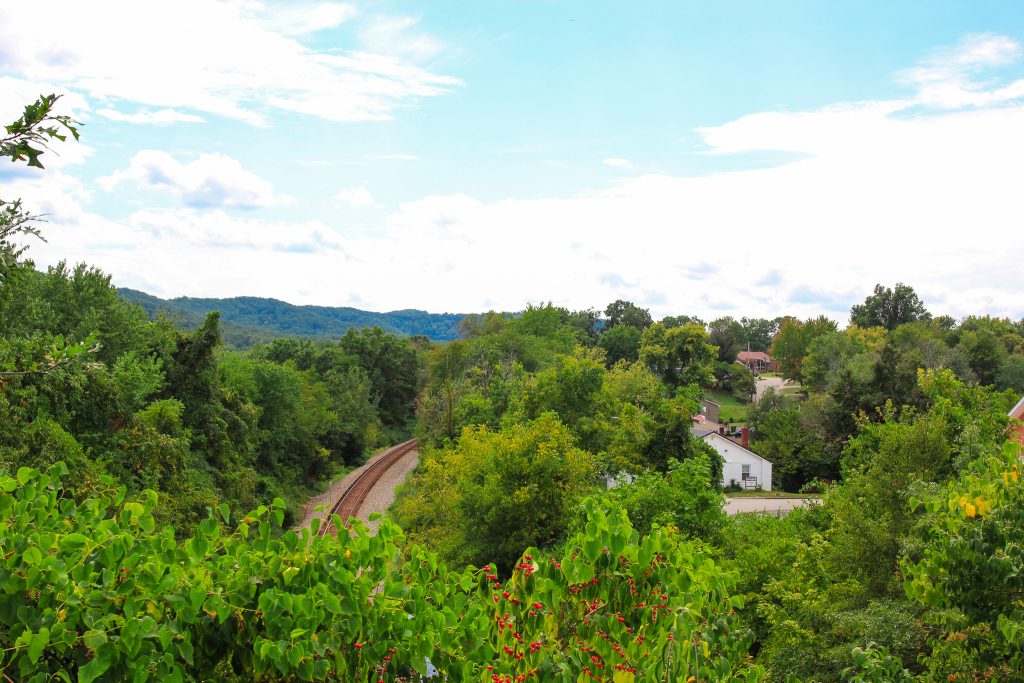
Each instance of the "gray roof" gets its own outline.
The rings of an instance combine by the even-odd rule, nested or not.
[[[694,427],[695,428],[691,428],[691,434],[698,438],[703,438],[711,434],[717,433],[716,430],[710,429],[702,429]]]

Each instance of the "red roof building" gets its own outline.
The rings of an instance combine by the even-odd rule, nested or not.
[[[768,371],[774,371],[777,369],[774,361],[766,352],[742,351],[738,355],[736,362],[747,366],[751,371],[756,373]]]

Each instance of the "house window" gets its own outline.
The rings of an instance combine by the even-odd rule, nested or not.
[[[742,475],[741,473],[742,480],[746,481],[750,476],[750,465],[742,465]]]

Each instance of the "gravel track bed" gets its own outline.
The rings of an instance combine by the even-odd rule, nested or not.
[[[377,513],[384,514],[395,500],[395,489],[403,483],[408,475],[418,465],[418,451],[414,450],[402,457],[386,472],[369,492],[358,512],[357,517],[365,521],[371,513]],[[379,521],[367,522],[368,527],[372,530],[378,526]]]
[[[308,527],[314,518],[326,520],[334,504],[366,468],[386,453],[391,448],[385,448],[378,451],[368,459],[364,465],[350,472],[333,484],[323,493],[310,499],[303,508],[302,515],[302,521],[294,528],[299,529]],[[315,508],[322,505],[324,509],[319,511]]]

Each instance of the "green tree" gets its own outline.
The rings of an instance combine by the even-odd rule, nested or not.
[[[781,324],[782,318],[778,317],[774,319],[750,318],[742,317],[740,322],[744,329],[745,341],[749,346],[749,350],[755,351],[768,352],[772,339]]]
[[[803,379],[803,363],[813,340],[820,336],[837,331],[837,324],[824,316],[802,322],[792,317],[785,317],[780,324],[779,329],[772,341],[770,349],[770,354],[777,362],[784,376],[799,381]]]
[[[703,386],[709,385],[714,381],[712,367],[716,354],[716,348],[708,343],[708,335],[703,327],[692,323],[679,328],[666,328],[662,323],[656,323],[645,329],[641,338],[640,358],[654,373],[658,375],[671,387],[679,387],[693,384]]]
[[[677,316],[667,316],[660,321],[666,328],[681,327],[688,324],[696,324],[702,327],[705,327],[705,322],[701,319],[695,316],[683,315]]]
[[[369,378],[377,404],[380,417],[386,428],[403,428],[414,415],[419,369],[416,352],[409,340],[386,333],[378,327],[366,329],[350,329],[342,338],[339,343],[342,350],[357,359]]]
[[[964,353],[971,368],[981,383],[986,385],[993,384],[1008,354],[1005,347],[994,333],[986,329],[975,330],[969,330],[961,334],[957,348]]]
[[[495,560],[503,572],[509,571],[525,546],[548,547],[564,537],[572,507],[596,489],[597,475],[594,456],[578,448],[570,431],[549,412],[532,421],[512,425],[496,432],[484,426],[467,427],[452,448],[421,454],[421,466],[398,504],[397,516],[406,522],[414,539],[422,540],[454,562],[480,565]]]
[[[1005,390],[1010,389],[1019,394],[1024,394],[1024,354],[1014,354],[1006,358],[1006,359],[1000,367],[994,382],[997,388]]]
[[[612,328],[618,325],[628,325],[640,329],[644,329],[651,325],[653,321],[648,310],[640,308],[630,302],[622,300],[617,300],[608,305],[605,310],[605,315],[607,319],[607,327]]]
[[[718,360],[731,363],[736,360],[739,352],[745,350],[746,336],[743,325],[731,317],[727,316],[713,321],[708,325],[709,342],[718,348]]]
[[[959,477],[914,503],[925,516],[918,526],[902,568],[906,578],[903,585],[909,597],[943,613],[942,630],[928,659],[932,673],[964,681],[984,677],[993,680],[1014,680],[1024,666],[1024,608],[1019,596],[1024,592],[1024,558],[1020,549],[1024,546],[1024,481],[1018,444],[1009,441],[1000,448],[991,448]]]
[[[604,332],[600,338],[598,344],[606,352],[606,361],[609,367],[622,360],[629,361],[636,361],[639,357],[639,350],[642,333],[641,329],[628,325],[617,325]]]
[[[850,322],[864,328],[880,326],[892,331],[900,325],[921,320],[928,320],[931,316],[911,286],[899,283],[893,288],[888,288],[876,283],[873,294],[867,297],[864,303],[852,306]]]
[[[711,542],[719,539],[726,524],[722,493],[712,482],[712,463],[707,455],[701,454],[683,461],[670,460],[667,473],[645,472],[627,483],[622,483],[604,493],[594,496],[595,504],[606,510],[623,509],[628,513],[631,523],[641,534],[648,533],[655,524],[665,527],[674,527],[687,537]],[[581,530],[585,524],[585,506],[577,511],[571,526],[574,530]]]

